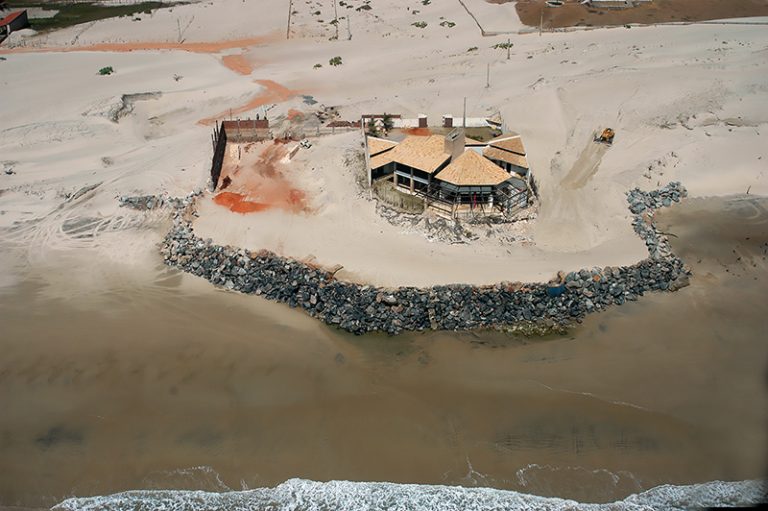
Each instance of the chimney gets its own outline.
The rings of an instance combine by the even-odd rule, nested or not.
[[[428,123],[427,116],[424,114],[419,114],[418,117],[418,127],[421,128],[426,128],[428,127]]]
[[[463,154],[465,147],[465,139],[464,130],[459,128],[454,128],[445,138],[444,147],[444,151],[451,155],[451,162]]]
[[[443,127],[446,128],[453,128],[453,116],[449,114],[445,114],[444,116],[443,114]]]

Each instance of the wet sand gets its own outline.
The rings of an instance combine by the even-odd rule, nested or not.
[[[273,485],[293,477],[487,486],[602,503],[657,485],[757,478],[765,475],[768,345],[763,341],[768,319],[764,290],[768,281],[768,200],[751,197],[709,200],[693,199],[660,215],[660,226],[672,235],[672,245],[694,270],[691,286],[677,293],[654,295],[588,318],[583,325],[565,337],[525,340],[489,333],[436,333],[354,337],[318,324],[297,311],[260,300],[187,283],[194,278],[161,268],[153,285],[112,290],[95,298],[51,299],[44,277],[22,276],[0,292],[0,404],[0,505],[52,506],[65,496],[106,494],[129,489],[156,488],[223,490]]]

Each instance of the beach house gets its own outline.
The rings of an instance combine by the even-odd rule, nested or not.
[[[422,197],[426,207],[453,218],[500,213],[509,215],[528,204],[531,197],[529,166],[520,135],[510,134],[485,142],[467,139],[463,128],[455,128],[446,135],[431,134],[426,136],[409,135],[399,142],[379,137],[366,137],[366,148],[371,182],[389,178],[398,192]]]

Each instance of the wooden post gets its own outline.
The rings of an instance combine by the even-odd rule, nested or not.
[[[289,6],[288,19],[287,26],[286,39],[290,39],[290,28],[292,12],[292,0],[289,1]]]

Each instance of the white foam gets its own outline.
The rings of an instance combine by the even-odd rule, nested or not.
[[[685,510],[699,507],[748,505],[760,502],[766,495],[765,481],[713,482],[683,486],[663,485],[610,504],[587,504],[563,499],[542,497],[511,491],[486,488],[468,488],[453,486],[353,482],[343,481],[317,482],[300,479],[291,479],[275,487],[236,492],[216,493],[197,491],[131,491],[103,497],[70,498],[54,507],[58,511],[129,511],[155,510],[170,511],[232,511],[259,510],[282,511],[329,511],[333,510],[358,511],[402,511],[409,510],[472,511],[476,510],[611,511]]]

